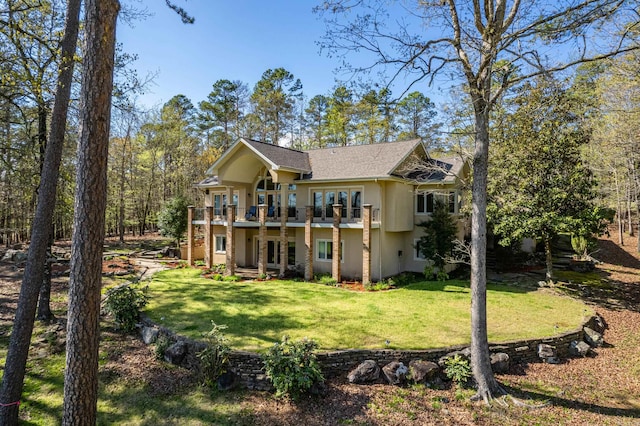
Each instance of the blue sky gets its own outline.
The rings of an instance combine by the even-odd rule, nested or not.
[[[148,107],[162,104],[178,93],[186,95],[195,104],[206,98],[214,82],[219,79],[240,80],[248,84],[251,90],[266,69],[284,67],[302,81],[305,95],[309,97],[328,93],[335,84],[335,69],[339,62],[320,54],[316,42],[324,33],[324,25],[317,15],[311,12],[316,2],[303,0],[247,0],[225,1],[203,0],[174,0],[176,4],[184,7],[197,20],[191,25],[183,24],[177,14],[168,8],[163,0],[147,0],[142,3],[129,2],[136,6],[145,5],[154,15],[143,21],[136,21],[134,29],[119,21],[117,38],[126,52],[138,54],[139,58],[134,65],[140,76],[155,72],[159,73],[150,89],[151,93],[139,97],[140,102]]]

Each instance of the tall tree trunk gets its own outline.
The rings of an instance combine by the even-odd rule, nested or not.
[[[43,278],[40,290],[37,312],[37,319],[41,321],[51,321],[55,318],[50,308],[51,278],[51,267],[52,249],[54,237],[54,231],[52,226],[46,252],[44,269],[43,272]]]
[[[618,233],[618,237],[619,245],[623,246],[624,244],[623,227],[623,223],[621,218],[622,210],[621,202],[620,187],[618,179],[617,171],[615,169],[613,170],[616,192],[617,211]]]
[[[28,256],[7,355],[0,395],[0,424],[5,426],[16,425],[18,421],[18,405],[21,397],[26,364],[40,287],[43,280],[44,264],[46,257],[46,250],[49,242],[53,211],[51,207],[55,203],[58,178],[67,119],[67,112],[69,103],[74,63],[73,59],[77,43],[79,22],[80,0],[68,0],[65,30],[61,45],[61,57],[58,81],[52,114],[49,139],[45,152],[45,165],[42,171],[40,188],[29,248]]]
[[[99,324],[102,254],[104,236],[107,183],[107,164],[110,124],[111,97],[113,84],[116,21],[120,6],[118,0],[86,0],[85,5],[85,24],[84,69],[82,78],[80,127],[73,236],[72,246],[67,336],[67,348],[62,425],[95,425],[97,409]]]
[[[487,402],[495,395],[501,393],[501,389],[496,381],[491,368],[487,332],[486,285],[486,217],[489,138],[489,109],[485,100],[480,96],[475,96],[474,102],[476,134],[475,139],[475,148],[473,160],[472,207],[471,244],[471,364],[474,377],[478,387],[477,397],[481,397]]]
[[[551,238],[545,236],[544,242],[545,254],[546,268],[546,272],[545,277],[547,283],[552,284],[553,282],[553,261],[551,245]]]

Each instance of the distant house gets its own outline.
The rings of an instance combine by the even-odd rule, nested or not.
[[[235,266],[257,268],[259,273],[267,273],[267,268],[276,269],[283,275],[287,269],[298,269],[308,279],[319,273],[330,273],[336,279],[348,278],[375,281],[406,271],[422,272],[427,262],[416,248],[416,242],[424,233],[416,224],[429,219],[436,198],[442,198],[458,221],[459,238],[463,237],[469,227],[459,214],[463,202],[459,176],[469,174],[469,165],[457,158],[432,160],[420,140],[329,148],[300,151],[247,139],[239,139],[207,171],[208,177],[195,185],[206,194],[204,210],[190,208],[189,259],[193,261],[193,226],[205,225],[204,261],[208,264],[226,263],[228,274],[235,274]]]

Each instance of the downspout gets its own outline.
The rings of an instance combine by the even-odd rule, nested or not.
[[[378,229],[378,252],[379,274],[379,281],[382,281],[383,277],[382,276],[382,260],[381,243],[382,225],[383,227],[382,214],[382,209],[384,205],[384,197],[385,195],[380,182],[379,182],[377,178],[373,181],[379,186],[379,190],[381,197],[381,201],[379,211],[379,223],[380,225]]]

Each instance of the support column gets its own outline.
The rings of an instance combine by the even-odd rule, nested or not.
[[[187,220],[188,224],[187,229],[187,260],[189,267],[194,265],[193,253],[194,245],[194,227],[193,222],[194,212],[195,206],[188,206],[188,216]]]
[[[233,205],[234,204],[233,199],[234,186],[228,186],[227,189],[226,193],[227,201],[227,206]],[[229,210],[225,211],[224,210],[223,214],[226,214],[228,211]],[[228,220],[228,215],[227,218]]]
[[[234,228],[236,206],[233,204],[227,206],[227,210],[226,214],[227,218],[226,241],[226,262],[225,275],[232,276],[230,275],[235,275],[235,226]]]
[[[342,204],[333,204],[333,224],[332,255],[332,278],[338,282],[341,282],[341,260],[340,262],[341,254],[341,230],[340,226],[341,220]]]
[[[371,204],[365,204],[363,207],[363,250],[362,257],[363,261],[362,270],[362,280],[363,284],[371,283],[371,236],[372,208]]]
[[[262,204],[258,206],[259,230],[259,238],[258,245],[259,243],[258,256],[258,274],[263,276],[267,274],[266,252],[267,250],[267,229],[266,224],[267,204]]]
[[[288,264],[288,232],[287,228],[288,208],[288,184],[281,182],[280,205],[280,269],[279,273],[280,277],[284,277],[286,273]]]
[[[311,226],[313,219],[313,206],[306,206],[305,219],[305,270],[304,279],[309,282],[313,280],[313,231]]]
[[[212,205],[205,207],[204,221],[205,219],[205,249],[204,258],[207,269],[212,267],[214,246],[215,242],[213,236],[213,229],[212,222],[214,210]]]

